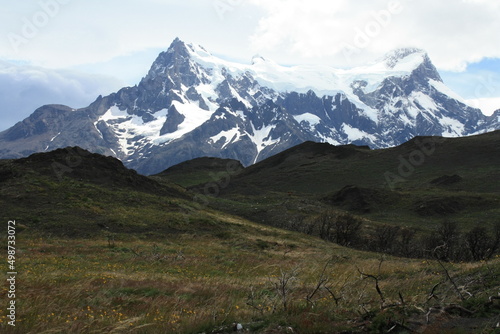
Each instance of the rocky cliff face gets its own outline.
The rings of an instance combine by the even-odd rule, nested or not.
[[[254,57],[250,65],[231,63],[213,56],[201,47],[188,44],[176,39],[166,52],[160,54],[147,74],[137,86],[124,88],[106,97],[100,97],[88,107],[77,110],[58,105],[42,106],[26,119],[0,134],[0,158],[15,158],[63,147],[77,145],[93,152],[114,156],[122,160],[127,166],[145,174],[154,174],[183,161],[203,156],[212,156],[239,160],[246,166],[306,141],[315,141],[342,144],[352,143],[377,148],[398,145],[418,135],[461,136],[499,129],[499,112],[489,117],[472,108],[444,85],[438,72],[425,52],[417,49],[402,49],[391,52],[383,59],[371,65],[350,70],[340,70],[329,67],[283,67],[261,57]]]

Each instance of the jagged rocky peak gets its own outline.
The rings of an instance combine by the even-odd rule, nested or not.
[[[147,75],[142,81],[153,81],[158,80],[170,82],[175,85],[178,90],[182,84],[187,87],[199,84],[200,82],[200,77],[203,77],[199,69],[192,60],[192,54],[194,51],[194,47],[185,43],[178,38],[176,38],[171,44],[167,51],[160,53],[152,65]]]
[[[441,82],[443,81],[437,69],[433,64],[430,58],[425,50],[417,48],[400,48],[391,51],[385,55],[383,60],[387,68],[395,70],[401,69],[404,70],[411,70],[423,78],[432,79]]]

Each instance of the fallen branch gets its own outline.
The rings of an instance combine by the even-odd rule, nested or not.
[[[334,300],[336,305],[338,306],[339,301],[343,298],[341,297],[336,297],[334,293],[331,291],[329,287],[325,286],[324,287],[328,292]]]
[[[439,300],[439,298],[435,293],[435,291],[439,285],[443,284],[445,282],[440,282],[435,285],[434,286],[429,294],[429,296],[427,302],[433,298],[436,298],[434,299]]]
[[[370,278],[374,280],[375,282],[375,287],[378,294],[381,300],[381,301],[382,306],[385,302],[385,299],[381,290],[379,286],[379,280],[378,276],[373,276],[375,275],[368,274],[361,272],[359,268],[357,267],[358,272],[365,278]]]
[[[327,261],[319,277],[318,282],[316,285],[316,286],[312,292],[306,296],[306,299],[308,303],[314,304],[312,300],[312,299],[314,296],[322,287],[323,285],[326,289],[326,286],[324,286],[329,280],[326,276],[325,278],[325,273],[328,266],[331,261],[331,259]]]
[[[448,270],[447,269],[443,264],[437,255],[437,250],[441,248],[446,247],[446,242],[444,245],[438,246],[433,250],[433,254],[437,261],[444,271],[447,278],[452,284],[456,292],[460,298],[461,300],[465,300],[465,298],[459,289],[455,282],[450,275]]]

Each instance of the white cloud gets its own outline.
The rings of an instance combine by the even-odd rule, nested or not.
[[[72,0],[65,4],[59,4],[60,0],[43,0],[38,2],[38,6],[30,8],[19,8],[13,16],[18,18],[9,26],[9,33],[1,41],[2,54],[4,59],[22,59],[37,65],[49,67],[66,67],[88,63],[107,61],[115,57],[146,48],[160,45],[164,46],[170,42],[161,38],[157,32],[162,30],[162,23],[173,19],[174,13],[168,13],[158,10],[158,5],[147,1],[126,2],[113,0],[109,0],[105,2],[91,0],[83,2]],[[150,6],[150,13],[153,17],[149,21],[145,16],[141,17],[141,6]],[[49,15],[49,11],[44,8],[43,3],[50,3],[59,9],[54,10],[55,15]],[[39,17],[48,17],[47,21],[40,21]]]
[[[367,62],[396,47],[413,46],[427,50],[436,66],[441,69],[460,71],[465,69],[467,63],[476,62],[486,57],[500,57],[499,41],[500,21],[497,16],[500,11],[500,2],[496,0],[440,0],[361,0],[357,1],[339,0],[334,1],[318,0],[301,1],[297,0],[251,0],[257,5],[263,8],[266,12],[251,40],[253,45],[263,54],[272,53],[278,62],[289,61],[295,62],[303,58],[308,59],[312,62],[322,61],[334,65],[347,67]]]
[[[85,64],[106,62],[115,58],[153,48],[166,48],[176,36],[187,41],[205,45],[224,54],[234,55],[235,51],[244,49],[247,44],[245,36],[250,34],[254,26],[251,22],[256,22],[248,15],[253,15],[252,9],[241,3],[225,8],[223,12],[215,6],[220,1],[237,3],[233,0],[212,0],[192,1],[158,0],[130,1],[108,0],[104,1],[94,0],[77,1],[73,0],[39,0],[30,6],[17,2],[9,3],[11,12],[7,21],[0,20],[0,30],[7,32],[0,37],[0,59],[22,59],[34,65],[53,68],[70,67]],[[50,15],[44,3],[50,3],[55,6],[54,15]]]
[[[159,0],[129,1],[109,0],[105,1],[41,0],[27,3],[22,1],[8,3],[9,16],[0,21],[0,30],[7,32],[0,37],[0,59],[23,59],[35,65],[56,68],[109,61],[117,57],[153,48],[165,48],[176,37],[202,45],[216,53],[239,59],[247,59],[257,52],[280,63],[308,63],[319,62],[341,67],[349,67],[370,61],[397,47],[414,46],[427,50],[438,68],[444,70],[464,70],[467,63],[478,61],[485,57],[500,57],[499,41],[500,21],[497,16],[500,11],[500,1],[496,0],[334,0],[201,0],[193,1]]]
[[[500,97],[497,97],[493,98],[487,98],[471,99],[467,100],[468,104],[473,107],[476,108],[481,109],[482,112],[486,115],[492,115],[496,110],[500,110]]]
[[[0,131],[4,130],[19,121],[27,117],[39,107],[46,104],[64,104],[76,108],[88,106],[92,102],[101,94],[108,94],[117,88],[122,86],[122,83],[115,79],[101,76],[92,76],[70,71],[59,71],[27,66],[17,66],[4,62],[0,62],[0,105]]]

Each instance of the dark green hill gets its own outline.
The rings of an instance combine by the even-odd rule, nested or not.
[[[324,211],[348,212],[365,221],[368,226],[387,224],[430,230],[444,220],[454,220],[468,229],[478,223],[492,225],[496,223],[500,214],[500,130],[482,135],[460,138],[418,137],[400,146],[388,149],[376,150],[352,145],[336,146],[323,143],[306,142],[247,168],[234,160],[210,158],[200,158],[180,164],[152,177],[146,177],[124,167],[120,160],[91,153],[76,147],[36,154],[24,159],[0,161],[0,183],[3,207],[25,218],[28,225],[32,224],[49,229],[61,225],[69,234],[82,232],[81,226],[93,226],[82,230],[92,235],[94,226],[115,226],[116,231],[134,231],[130,226],[143,226],[145,231],[182,230],[186,214],[201,212],[209,205],[214,209],[241,216],[260,223],[289,228],[302,229],[305,221],[314,222]],[[142,222],[141,216],[156,216],[162,223],[151,230],[149,225]]]
[[[221,174],[227,173],[234,175],[243,170],[243,165],[237,160],[208,157],[201,157],[178,164],[169,168],[161,173],[154,175],[154,179],[166,180],[184,187],[189,187],[216,181],[221,177]]]
[[[134,170],[126,168],[121,161],[113,157],[105,156],[98,154],[91,153],[79,147],[69,147],[44,153],[37,153],[33,154],[28,157],[15,160],[4,160],[0,165],[0,182],[16,176],[27,175],[35,173],[53,180],[62,181],[66,178],[78,181],[86,182],[110,188],[122,188],[162,195],[182,196],[182,192],[176,187],[159,186],[158,182],[139,174]]]
[[[244,169],[239,173],[218,182],[206,178],[199,184],[189,188],[198,193],[215,208],[233,213],[261,223],[295,229],[303,228],[305,220],[314,220],[326,210],[350,213],[365,220],[369,226],[388,224],[416,228],[420,230],[434,229],[445,220],[453,220],[468,229],[477,224],[494,225],[500,216],[500,130],[480,135],[460,138],[417,137],[398,147],[376,150],[352,145],[335,146],[324,143],[306,142]],[[188,168],[178,168],[175,177],[182,179],[182,169],[190,178],[196,173]],[[207,161],[196,161],[194,170],[204,171],[208,169]],[[213,192],[214,185],[220,186]]]
[[[500,130],[487,134],[461,138],[417,137],[402,145],[394,148],[378,150],[370,150],[364,147],[348,146],[333,146],[328,144],[307,142],[283,152],[247,168],[232,180],[231,184],[225,189],[226,193],[244,193],[250,189],[257,188],[261,191],[276,191],[318,194],[339,190],[348,185],[372,188],[384,188],[390,190],[424,188],[432,187],[431,181],[446,175],[459,175],[461,180],[453,184],[447,184],[447,189],[496,193],[500,191],[499,183],[494,181],[500,180]]]
[[[127,168],[117,159],[88,152],[78,147],[69,147],[45,153],[34,154],[26,158],[15,160],[0,160],[0,205],[2,209],[1,218],[5,221],[15,219],[19,224],[39,233],[75,237],[128,234],[137,237],[163,237],[173,233],[215,233],[226,229],[209,216],[203,207],[199,207],[192,199],[193,195],[180,186],[165,181],[159,182]]]

